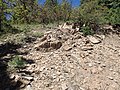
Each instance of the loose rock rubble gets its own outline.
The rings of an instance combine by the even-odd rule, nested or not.
[[[29,64],[25,71],[28,71],[32,73],[28,76],[21,76],[24,82],[26,78],[30,82],[26,83],[25,87],[20,90],[119,90],[120,88],[120,51],[120,40],[118,36],[116,35],[112,35],[106,36],[102,35],[90,36],[84,37],[81,32],[79,32],[75,30],[71,31],[68,29],[63,30],[59,29],[56,30],[53,30],[49,31],[42,37],[37,39],[36,42],[26,45],[26,50],[21,48],[20,50],[23,52],[27,51],[28,53],[27,55],[23,55],[23,57],[34,61],[36,63],[32,64]],[[97,37],[102,37],[102,39],[101,39]],[[12,79],[15,76],[11,76]]]

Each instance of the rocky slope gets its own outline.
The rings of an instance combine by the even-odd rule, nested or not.
[[[81,33],[75,30],[64,29],[60,30],[61,29],[54,29],[56,30],[51,30],[46,32],[43,37],[37,39],[35,42],[27,44],[22,48],[18,49],[18,51],[23,52],[27,52],[27,54],[26,55],[22,55],[23,57],[29,60],[33,60],[34,62],[35,63],[28,64],[26,69],[24,69],[16,76],[15,74],[15,80],[19,80],[23,82],[23,85],[22,85],[20,90],[119,90],[120,88],[120,38],[119,36],[115,34],[107,35],[108,36],[102,35],[97,35],[84,37]],[[30,73],[25,73],[25,72],[29,72]]]

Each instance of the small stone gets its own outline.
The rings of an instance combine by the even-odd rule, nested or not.
[[[88,54],[92,54],[92,53],[89,49],[88,52],[87,50]]]
[[[88,82],[89,78],[87,76],[83,81],[84,84]]]
[[[95,61],[95,63],[100,64],[102,63],[99,61]]]
[[[85,58],[85,55],[84,54],[80,54],[81,57],[84,58]]]
[[[103,71],[103,68],[99,67],[98,68],[99,71]]]
[[[22,78],[29,80],[30,81],[34,79],[33,77],[29,76],[25,76]]]
[[[97,37],[103,40],[105,39],[105,35],[97,35]]]
[[[79,86],[80,90],[86,90],[84,88],[80,87]]]
[[[25,90],[33,90],[31,85],[28,85]]]
[[[93,50],[93,47],[89,47],[85,46],[87,47],[82,47],[81,50],[85,51],[89,50]]]
[[[44,66],[39,69],[41,72],[45,69],[45,66]]]
[[[42,83],[44,84],[43,85],[46,87],[50,87],[51,85],[51,81],[46,81]]]
[[[85,56],[89,56],[89,53],[85,53]]]
[[[64,84],[66,83],[62,84],[62,90],[67,90],[68,88],[66,84]]]
[[[117,72],[113,72],[114,76],[116,73]]]
[[[52,33],[52,31],[46,31],[48,32],[45,32],[44,36],[45,34],[45,36]]]
[[[19,79],[20,81],[20,76],[19,75],[15,75],[15,81],[16,83]]]
[[[57,77],[54,73],[52,76],[53,80],[54,79]]]
[[[76,28],[77,31],[81,30],[79,29],[81,28]]]
[[[71,47],[67,45],[63,47],[65,51],[68,51],[72,49],[72,47]]]
[[[15,75],[13,74],[11,75],[10,76],[9,78],[12,80],[15,79]]]
[[[7,54],[7,55],[9,58],[11,54]]]
[[[25,45],[22,47],[27,48],[27,46]]]
[[[101,35],[101,39],[105,39],[105,35]]]
[[[107,78],[110,78],[108,79],[113,80],[113,77],[107,76]]]
[[[89,63],[88,66],[91,67],[94,65],[91,63]]]
[[[47,36],[45,36],[41,38],[40,41],[42,42],[46,40],[47,38]]]
[[[20,87],[24,87],[26,85],[30,84],[31,81],[22,79],[20,80],[23,84],[24,85]]]
[[[81,35],[79,34],[75,36],[74,39],[80,39],[81,37]]]
[[[102,64],[101,67],[106,67],[106,65],[104,64]]]
[[[111,68],[108,70],[113,71],[113,69]]]
[[[100,43],[100,40],[99,40],[92,36],[87,36],[91,43],[92,42],[93,44],[97,44]]]

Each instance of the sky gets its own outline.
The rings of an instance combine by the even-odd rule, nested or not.
[[[80,5],[80,0],[69,0],[67,1],[72,1],[72,7],[76,7]],[[44,0],[38,0],[39,5],[40,4],[42,4],[46,1]],[[60,2],[63,0],[58,0]]]

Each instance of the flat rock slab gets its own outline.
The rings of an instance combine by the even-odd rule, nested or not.
[[[92,36],[87,36],[87,37],[90,41],[91,42],[94,44],[97,44],[101,42],[101,41]]]

